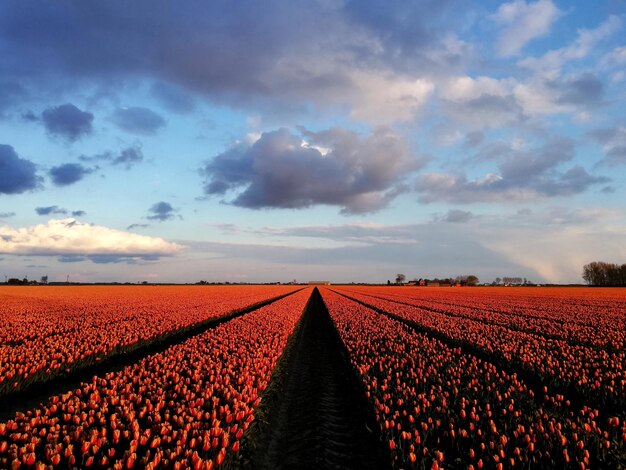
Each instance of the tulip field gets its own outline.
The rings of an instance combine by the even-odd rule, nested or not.
[[[37,381],[46,380],[61,372],[86,365],[110,355],[125,351],[198,323],[225,315],[238,309],[293,291],[293,287],[271,287],[253,286],[235,290],[229,287],[215,287],[207,289],[170,287],[149,288],[129,285],[115,290],[101,286],[71,289],[60,287],[51,287],[43,289],[3,288],[0,315],[0,397],[7,392],[18,391]]]
[[[0,402],[0,469],[9,468],[321,468],[468,469],[491,468],[626,468],[626,290],[582,288],[436,288],[345,285],[314,288],[298,286],[120,286],[0,287]]]

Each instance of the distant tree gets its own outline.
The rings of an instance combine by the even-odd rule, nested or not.
[[[479,283],[479,279],[477,276],[473,275],[459,275],[453,280],[455,281],[450,280],[450,284],[458,284],[470,286],[474,286],[478,284]]]
[[[46,275],[47,276],[42,276],[41,279],[41,283],[43,284],[47,284],[48,282],[48,276]]]
[[[592,286],[626,286],[626,264],[618,265],[618,264],[596,261],[584,265],[582,276],[586,283]]]
[[[395,280],[396,284],[401,284],[405,282],[406,276],[403,274],[397,274],[396,278]]]
[[[496,277],[495,282],[496,284],[500,284],[502,280],[500,277]]]
[[[389,280],[387,280],[387,285],[391,285],[391,281]]]

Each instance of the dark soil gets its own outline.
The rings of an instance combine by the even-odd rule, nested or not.
[[[347,352],[337,332],[319,292],[316,288],[276,368],[262,402],[254,428],[244,443],[245,449],[240,461],[233,466],[258,469],[378,469],[390,467],[390,456],[381,443],[380,435],[371,408],[366,401],[364,392],[354,370],[348,360]]]
[[[157,338],[153,338],[140,344],[128,345],[125,350],[114,352],[104,358],[93,358],[88,362],[80,364],[75,364],[73,369],[61,372],[47,380],[38,381],[30,384],[27,388],[0,396],[0,423],[15,417],[15,412],[23,412],[44,402],[50,397],[77,388],[81,382],[88,381],[95,375],[104,375],[110,372],[118,371],[129,365],[136,363],[149,355],[161,352],[173,345],[181,343],[218,325],[272,303],[296,292],[294,291],[232,312],[226,315],[201,322],[186,328],[174,331]]]

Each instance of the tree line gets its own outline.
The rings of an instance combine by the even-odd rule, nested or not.
[[[425,279],[427,278],[419,279],[416,278],[411,282],[419,284],[422,280],[425,284],[428,283],[444,284],[455,285],[460,284],[465,286],[475,286],[479,284],[479,278],[474,275],[460,275],[455,278],[447,278],[441,279],[437,278],[433,279]],[[406,277],[404,274],[397,274],[395,280],[395,285],[401,285],[405,283]],[[390,285],[392,281],[387,281],[388,285]]]
[[[619,286],[626,286],[626,264],[618,265],[618,264],[599,261],[595,261],[584,265],[583,270],[582,277],[589,285],[594,286],[612,287]]]

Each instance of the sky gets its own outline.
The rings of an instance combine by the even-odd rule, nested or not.
[[[205,281],[253,282],[327,280],[335,282],[385,282],[402,272],[409,279],[475,274],[485,283],[504,276],[523,277],[535,282],[580,283],[583,265],[594,260],[626,263],[626,0],[568,1],[343,0],[191,1],[180,3],[150,0],[97,2],[5,0],[0,7],[0,275],[32,279],[47,275],[50,281],[192,282]]]

